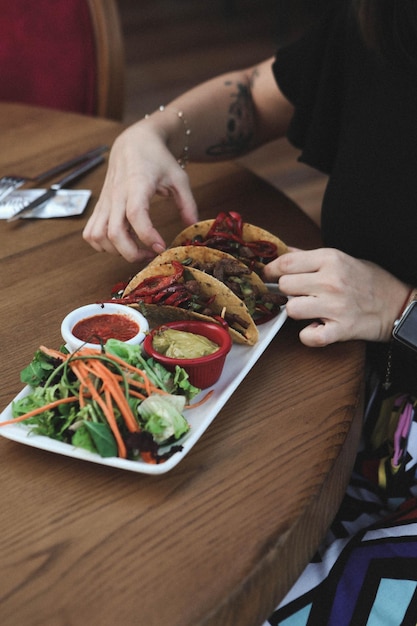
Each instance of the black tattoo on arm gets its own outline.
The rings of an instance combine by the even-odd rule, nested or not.
[[[236,84],[236,89],[231,95],[232,100],[229,107],[226,127],[225,136],[219,143],[208,147],[206,152],[208,156],[217,157],[235,157],[245,153],[250,146],[253,139],[254,131],[254,109],[250,86],[251,87],[257,75],[256,69],[252,75],[249,85],[241,83]],[[233,84],[229,81],[224,84],[228,87]]]

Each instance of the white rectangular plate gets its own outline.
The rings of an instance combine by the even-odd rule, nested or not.
[[[134,472],[157,475],[168,472],[180,462],[200,438],[233,393],[260,357],[286,320],[286,312],[284,307],[280,314],[272,320],[259,326],[259,339],[254,347],[234,344],[226,360],[225,366],[221,376],[217,382],[212,388],[214,392],[210,398],[198,408],[187,410],[184,414],[191,427],[189,433],[179,442],[183,447],[182,451],[176,453],[165,462],[156,465],[146,463],[142,461],[131,461],[115,457],[103,458],[98,455],[70,445],[42,436],[31,434],[29,427],[22,424],[11,425],[0,427],[0,435],[11,440],[52,452],[79,459]],[[0,422],[12,419],[11,404],[9,404],[0,416]],[[196,402],[211,390],[206,388],[193,400]],[[31,388],[26,387],[18,394],[17,399],[29,393]]]

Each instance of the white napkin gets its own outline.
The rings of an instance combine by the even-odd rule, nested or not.
[[[91,194],[91,190],[73,190],[63,189],[58,191],[55,196],[45,203],[22,215],[22,218],[39,218],[43,219],[54,218],[68,217],[82,214],[86,207]],[[19,190],[10,194],[4,201],[0,202],[0,219],[8,219],[13,216],[16,212],[46,191],[45,189],[31,189],[29,190]]]

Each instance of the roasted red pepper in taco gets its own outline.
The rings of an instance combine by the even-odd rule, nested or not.
[[[188,267],[175,260],[171,262],[156,264],[152,263],[142,270],[129,282],[120,299],[122,303],[138,307],[149,318],[151,325],[178,319],[202,319],[222,317],[228,324],[230,332],[234,341],[251,345],[255,344],[258,338],[258,330],[244,302],[237,297],[228,287],[206,273],[194,268]]]
[[[157,265],[176,261],[189,268],[194,268],[211,276],[222,283],[241,300],[245,303],[249,313],[256,325],[264,323],[277,315],[288,298],[276,292],[269,291],[262,279],[245,264],[227,253],[214,249],[202,246],[179,246],[167,250],[156,257],[149,265]]]
[[[236,212],[220,212],[215,219],[200,221],[186,228],[175,238],[170,247],[194,245],[217,249],[232,255],[243,262],[254,271],[260,274],[265,264],[273,260],[288,251],[287,245],[274,235],[259,227],[244,222],[240,214]]]

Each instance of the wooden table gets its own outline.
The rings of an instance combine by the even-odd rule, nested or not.
[[[145,476],[55,455],[0,438],[1,503],[0,512],[0,623],[4,626],[58,625],[221,626],[256,626],[262,624],[311,557],[337,509],[350,473],[361,425],[361,403],[364,351],[361,343],[349,343],[316,350],[303,347],[298,340],[298,325],[289,320],[198,443],[177,467],[162,476]],[[93,190],[92,201],[83,217],[52,220],[24,220],[0,223],[0,330],[1,362],[0,405],[3,409],[21,388],[18,375],[41,343],[55,348],[61,344],[60,321],[71,308],[107,297],[114,283],[131,275],[137,269],[120,258],[94,252],[81,238],[81,231],[99,193],[105,171],[104,165],[77,184]],[[93,146],[112,141],[122,128],[115,122],[5,104],[0,104],[0,173],[32,174]],[[320,245],[318,229],[282,194],[243,169],[225,164],[213,166],[190,166],[189,171],[202,218],[213,217],[220,210],[238,210],[248,220],[275,231],[288,243],[305,248]],[[165,199],[154,203],[154,219],[169,241],[181,227],[177,214]]]

